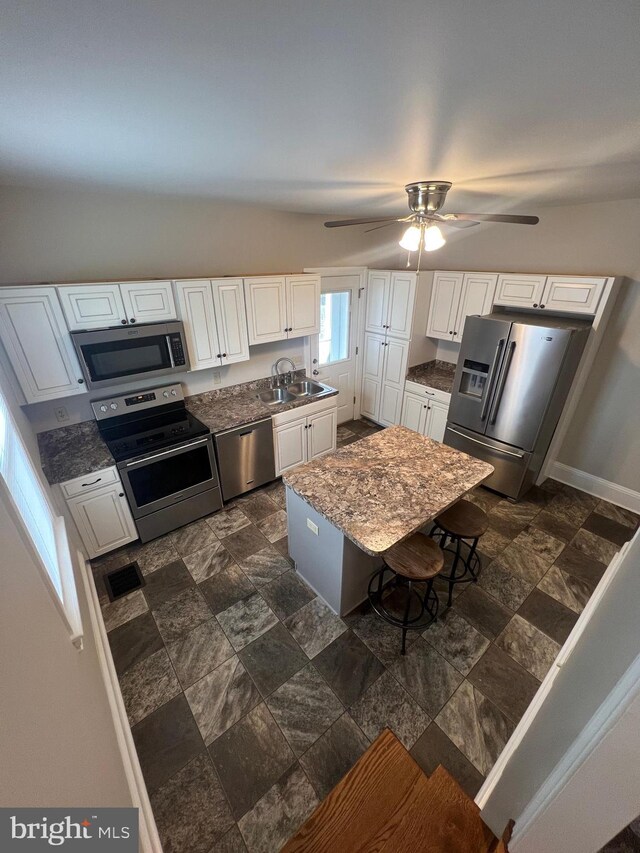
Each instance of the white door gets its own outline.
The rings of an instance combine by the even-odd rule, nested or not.
[[[77,358],[54,287],[0,288],[0,335],[27,402],[32,403],[44,400],[51,400],[87,392]]]
[[[460,302],[460,306],[455,324],[453,339],[460,343],[463,333],[466,317],[473,315],[484,315],[491,312],[497,282],[498,274],[487,274],[465,273],[462,293]]]
[[[366,297],[365,330],[368,332],[385,334],[387,330],[388,320],[387,321],[388,312],[391,276],[391,272],[379,272],[373,271],[368,274]]]
[[[569,311],[573,313],[580,313],[595,314],[606,280],[602,278],[571,277],[565,276],[548,277],[541,306],[550,310]]]
[[[221,351],[221,361],[222,365],[235,363],[249,359],[249,349],[246,312],[243,283],[242,279],[230,279],[212,282],[216,323]]]
[[[76,330],[95,329],[127,324],[128,320],[121,294],[119,284],[82,284],[70,286],[60,286],[56,287],[69,330]]]
[[[381,393],[380,410],[378,422],[387,426],[399,424],[401,419],[404,388],[406,377],[409,342],[388,338],[384,343],[385,356],[383,377]]]
[[[320,334],[311,340],[311,354],[314,376],[320,381],[338,389],[338,424],[354,419],[354,413],[356,390],[356,352],[359,306],[362,300],[358,300],[360,281],[360,275],[329,275],[321,277],[320,320]]]
[[[510,306],[537,307],[541,304],[547,276],[500,274],[498,278],[494,304]]]
[[[443,441],[446,427],[448,412],[448,406],[446,405],[430,401],[428,405],[428,414],[425,432],[427,436],[439,442]]]
[[[162,322],[176,319],[176,310],[170,281],[151,281],[147,282],[131,282],[121,283],[120,287],[125,308],[130,323]]]
[[[175,282],[175,287],[178,315],[184,325],[185,335],[191,368],[191,371],[220,366],[221,347],[219,343],[215,318],[212,286],[210,280],[183,280]]]
[[[447,273],[438,271],[434,273],[433,284],[426,335],[431,337],[448,340],[454,340],[455,323],[457,318],[463,286],[464,273],[460,272]]]
[[[337,413],[335,408],[312,416],[307,419],[307,431],[308,451],[307,458],[309,461],[332,451],[336,449],[337,437]]]
[[[401,425],[406,427],[419,433],[424,434],[428,409],[428,404],[420,397],[411,393],[405,392],[404,395],[401,420]]]
[[[253,345],[286,339],[288,337],[286,289],[285,277],[261,277],[257,278],[245,278],[244,283],[248,325],[249,345]]]
[[[296,277],[291,276],[286,278],[287,301],[288,337],[293,338],[318,334],[320,330],[320,276],[309,274]]]
[[[128,504],[120,483],[118,483],[68,501],[69,509],[90,557],[95,557],[113,550],[127,543],[135,540],[138,536]]]
[[[274,429],[274,447],[276,471],[276,475],[280,476],[285,471],[307,461],[307,418],[301,419]]]
[[[392,336],[407,340],[411,338],[412,323],[416,289],[416,273],[408,273],[392,272],[391,277],[388,314],[387,333]]]

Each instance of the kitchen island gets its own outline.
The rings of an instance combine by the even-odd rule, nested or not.
[[[283,476],[287,497],[289,552],[298,573],[327,603],[338,615],[345,615],[366,598],[369,578],[382,564],[381,555],[392,546],[420,529],[491,475],[493,466],[401,426],[396,425],[312,462],[299,466]]]

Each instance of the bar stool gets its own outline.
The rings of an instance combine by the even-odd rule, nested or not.
[[[406,635],[408,630],[421,630],[427,627],[437,618],[439,602],[437,594],[433,587],[433,579],[444,569],[444,553],[434,540],[421,533],[416,533],[383,553],[384,566],[369,579],[368,596],[373,610],[383,619],[393,625],[402,628],[402,641],[401,654],[406,654]],[[401,619],[389,610],[382,597],[384,576],[389,571],[392,576],[387,584],[406,590],[403,618]],[[420,608],[418,615],[409,619],[411,603],[414,596]],[[425,593],[421,595],[415,585],[426,583]]]
[[[482,509],[468,500],[462,499],[434,519],[434,524],[429,535],[438,539],[442,550],[454,554],[454,559],[449,574],[441,574],[442,579],[449,583],[449,593],[447,606],[451,606],[454,585],[460,583],[477,582],[477,576],[482,567],[480,558],[476,550],[479,539],[488,528],[488,517]],[[467,552],[465,557],[462,551],[463,545]],[[454,547],[447,547],[448,539]]]

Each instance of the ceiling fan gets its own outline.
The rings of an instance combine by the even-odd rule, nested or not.
[[[439,226],[443,225],[461,228],[470,227],[485,221],[531,225],[539,223],[539,218],[535,216],[504,214],[439,213],[452,183],[443,181],[420,181],[404,186],[408,196],[408,205],[411,213],[405,217],[362,218],[324,222],[324,226],[329,228],[374,223],[383,223],[370,230],[387,227],[395,223],[410,223],[399,242],[401,247],[410,252],[418,250],[433,251],[442,247],[446,241]]]

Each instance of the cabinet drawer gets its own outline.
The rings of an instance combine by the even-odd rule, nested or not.
[[[449,393],[411,381],[407,381],[405,384],[405,391],[419,396],[422,398],[427,398],[433,401],[441,402],[447,405],[450,403],[451,394]]]
[[[95,472],[60,484],[63,493],[66,498],[69,498],[84,494],[114,483],[119,483],[119,477],[116,466]]]

